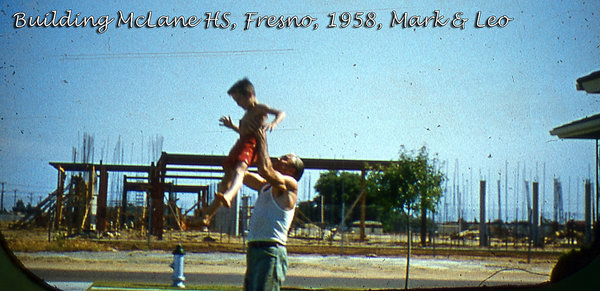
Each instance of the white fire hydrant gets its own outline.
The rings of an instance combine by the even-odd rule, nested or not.
[[[172,286],[181,288],[185,288],[184,281],[185,281],[184,272],[184,252],[182,246],[179,244],[173,252],[174,258],[173,263],[169,265],[173,270],[172,278],[173,282]]]

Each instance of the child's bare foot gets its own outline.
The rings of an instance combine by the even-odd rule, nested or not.
[[[211,217],[207,215],[205,215],[202,219],[202,223],[204,227],[208,228],[210,225],[211,221]]]
[[[215,199],[218,199],[225,207],[229,208],[231,207],[231,203],[222,193],[216,192],[215,195]]]

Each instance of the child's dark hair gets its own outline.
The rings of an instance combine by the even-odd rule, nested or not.
[[[255,95],[255,90],[253,84],[246,78],[243,79],[238,81],[226,92],[230,95],[234,93],[239,93],[244,95],[245,96]]]

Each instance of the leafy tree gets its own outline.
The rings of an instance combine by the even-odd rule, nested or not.
[[[396,233],[405,233],[408,231],[407,226],[409,223],[412,230],[421,229],[422,219],[411,216],[410,218],[407,217],[406,213],[396,212],[388,212],[386,213],[382,212],[380,218],[383,225],[383,229],[385,232]],[[437,229],[434,221],[428,218],[426,221],[427,229]],[[409,221],[406,219],[410,219]]]
[[[437,167],[437,159],[429,157],[427,149],[424,145],[417,153],[401,148],[398,161],[392,163],[388,165],[377,165],[372,167],[367,178],[367,190],[381,208],[383,212],[400,213],[405,213],[408,215],[416,211],[430,211],[435,212],[438,203],[442,193],[441,185],[445,177]]]
[[[337,225],[341,220],[341,206],[343,201],[347,211],[359,196],[362,190],[361,180],[362,181],[361,173],[347,172],[342,172],[331,170],[322,173],[315,185],[315,189],[319,194],[314,198],[314,203],[320,205],[321,197],[324,197],[326,223],[330,225]],[[367,219],[375,219],[377,216],[376,206],[367,207],[366,214]],[[360,211],[354,210],[350,218],[351,221],[360,220]],[[370,201],[371,197],[367,196],[367,201]]]
[[[27,212],[27,209],[22,199],[17,200],[15,207],[14,205],[12,209],[15,212],[19,212],[23,213]]]
[[[416,153],[407,151],[402,145],[398,161],[387,165],[377,165],[373,167],[369,173],[367,181],[367,191],[375,194],[377,203],[388,215],[401,213],[410,218],[412,212],[421,211],[423,221],[427,221],[424,214],[428,211],[434,211],[439,201],[441,194],[441,184],[444,180],[444,176],[437,167],[435,158],[430,160],[426,147],[424,146]],[[407,261],[405,288],[407,289],[411,243],[408,238]],[[410,239],[410,219],[406,219],[408,234]],[[426,225],[422,225],[422,231]]]
[[[367,181],[367,190],[375,195],[377,203],[382,206],[384,211],[401,212],[408,213],[413,210],[416,210],[419,196],[419,192],[422,182],[420,178],[423,172],[423,164],[402,149],[399,160],[388,165],[376,165],[370,169]]]

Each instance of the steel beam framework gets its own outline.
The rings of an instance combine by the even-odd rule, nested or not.
[[[171,192],[200,193],[207,190],[207,185],[175,185],[171,182],[167,182],[166,179],[211,179],[220,180],[222,176],[222,164],[227,156],[217,155],[201,155],[172,153],[162,152],[161,156],[157,162],[149,166],[139,165],[127,165],[83,163],[59,162],[50,162],[49,164],[59,171],[59,181],[64,178],[64,172],[86,172],[95,174],[99,170],[100,182],[97,210],[97,221],[101,224],[97,230],[105,231],[108,173],[112,172],[133,173],[143,173],[147,175],[147,182],[128,182],[125,175],[123,191],[122,210],[123,215],[127,206],[127,191],[142,191],[150,194],[149,204],[151,219],[149,228],[152,234],[161,239],[163,232],[164,192]],[[363,180],[365,173],[369,166],[380,165],[389,165],[393,161],[371,160],[337,159],[326,159],[302,158],[306,170],[330,170],[361,171]],[[360,195],[357,199],[361,206],[361,214],[365,211],[365,195]],[[364,222],[361,221],[361,238],[364,239]],[[95,183],[91,179],[89,183]],[[363,221],[364,215],[360,215]]]

